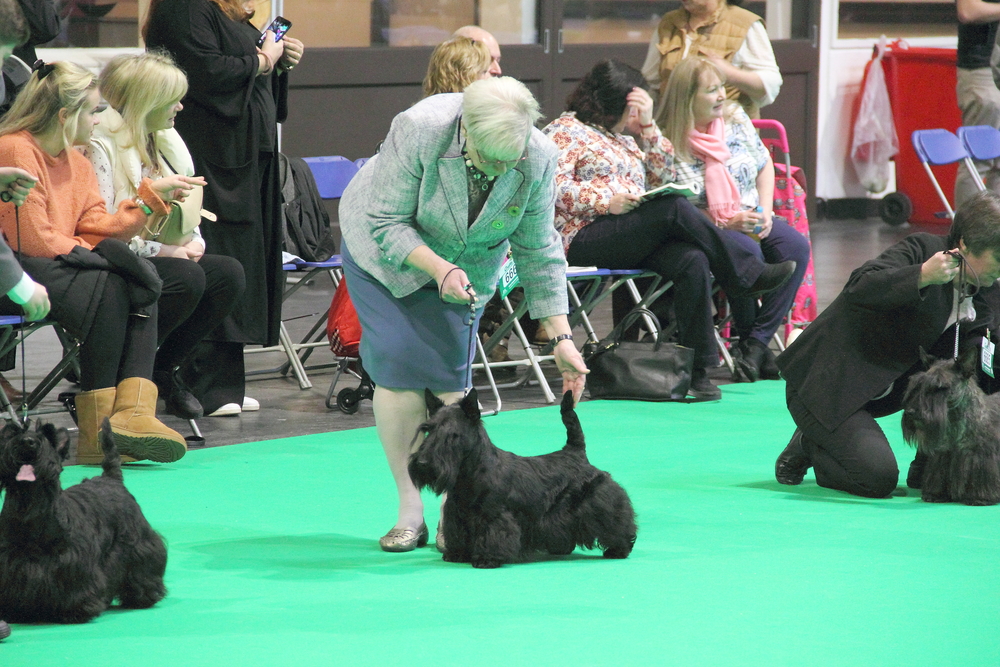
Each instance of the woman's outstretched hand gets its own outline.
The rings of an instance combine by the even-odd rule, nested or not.
[[[207,185],[207,181],[201,176],[190,177],[181,175],[172,175],[152,182],[151,187],[160,197],[164,202],[182,202],[186,199],[188,192],[192,190],[195,186],[203,186]]]
[[[590,373],[581,355],[571,340],[563,340],[555,345],[553,352],[554,358],[557,368],[562,374],[563,382],[562,393],[573,391],[574,404],[579,402],[586,384],[586,374]]]

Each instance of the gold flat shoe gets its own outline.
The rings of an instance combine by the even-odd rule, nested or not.
[[[441,554],[445,553],[446,549],[445,537],[444,536],[441,525],[439,524],[437,529],[435,543],[437,549]]]
[[[417,529],[409,528],[401,529],[395,528],[391,530],[384,536],[379,541],[380,546],[383,551],[390,552],[407,552],[426,545],[429,537],[429,532],[425,522]]]

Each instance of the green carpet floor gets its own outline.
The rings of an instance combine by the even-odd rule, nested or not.
[[[592,463],[609,471],[628,490],[640,517],[636,549],[627,561],[604,561],[596,551],[484,571],[444,562],[432,547],[401,555],[380,552],[376,540],[395,521],[395,494],[373,428],[194,451],[177,464],[129,466],[125,482],[169,544],[168,597],[150,611],[111,611],[83,626],[16,625],[0,649],[2,667],[109,666],[516,665],[691,665],[851,665],[999,665],[1000,509],[924,504],[916,493],[884,500],[866,500],[819,488],[810,475],[801,487],[782,487],[773,480],[773,463],[793,429],[783,405],[783,383],[726,386],[722,403],[682,405],[593,401],[579,406]],[[557,406],[502,414],[486,421],[492,438],[501,447],[528,456],[553,450],[565,440]],[[901,441],[897,417],[884,420],[904,474],[913,454]],[[95,468],[74,467],[64,472],[64,485],[95,474]],[[437,509],[429,495],[427,518],[433,536]]]

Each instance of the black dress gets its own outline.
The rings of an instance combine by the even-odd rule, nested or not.
[[[237,382],[242,393],[242,344],[277,345],[283,286],[281,256],[283,232],[277,152],[277,124],[286,116],[287,75],[257,76],[258,62],[256,42],[260,32],[250,24],[229,19],[218,6],[208,0],[162,0],[150,18],[146,39],[148,49],[167,49],[188,77],[189,90],[174,124],[193,156],[196,173],[206,178],[204,207],[218,216],[218,222],[203,221],[201,229],[210,253],[232,256],[242,263],[246,277],[246,290],[228,318],[205,339],[217,344],[197,355],[190,373],[184,373],[197,395],[204,396],[220,379],[209,381],[210,369],[222,360],[226,366],[239,365],[239,377],[226,378],[227,385]],[[215,400],[210,396],[202,401],[208,414],[224,402],[241,402],[241,394]]]

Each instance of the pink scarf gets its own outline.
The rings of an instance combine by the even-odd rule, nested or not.
[[[741,210],[741,196],[736,184],[725,165],[731,154],[725,144],[725,126],[722,118],[717,118],[709,125],[707,134],[692,128],[689,138],[689,144],[693,154],[705,162],[705,189],[709,215],[719,225],[723,225]]]

